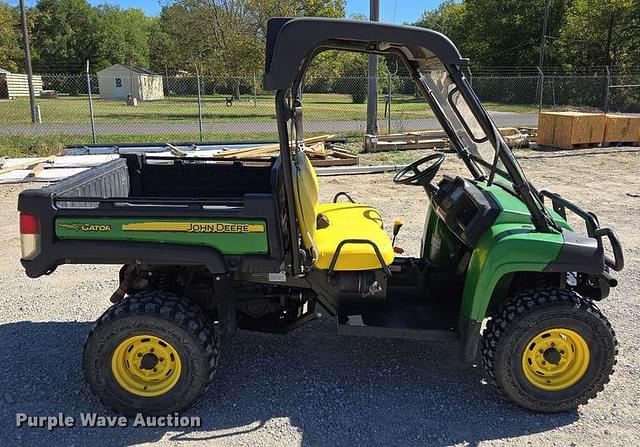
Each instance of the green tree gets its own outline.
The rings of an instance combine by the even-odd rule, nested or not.
[[[346,12],[345,0],[298,0],[298,15],[305,16],[330,17],[339,18],[344,17]]]
[[[640,30],[640,1],[636,0],[632,4],[629,14],[628,21],[626,24],[626,30],[625,32],[629,39],[628,42],[629,47],[628,54],[629,65],[636,67],[640,66],[640,33],[637,31]]]
[[[338,76],[343,79],[339,81],[345,85],[341,88],[336,88],[340,93],[342,90],[351,94],[352,100],[355,103],[361,104],[366,102],[368,90],[367,74],[368,68],[368,56],[364,54],[340,51],[334,54],[339,65]]]
[[[572,4],[567,11],[565,23],[560,32],[560,36],[554,48],[556,54],[564,59],[570,64],[580,66],[627,64],[639,64],[637,49],[640,42],[638,17],[640,8],[640,2],[631,0],[574,0]]]
[[[147,67],[149,63],[149,53],[150,33],[154,23],[157,19],[147,17],[141,9],[129,9],[123,10],[118,7],[104,4],[98,7],[98,14],[96,38],[97,42],[98,60],[96,70],[100,69],[115,63]]]
[[[151,66],[166,66],[178,69],[193,68],[193,62],[208,57],[213,51],[213,45],[208,32],[204,32],[205,17],[203,11],[197,7],[196,2],[188,1],[178,1],[163,6],[157,26],[152,27],[150,35]]]
[[[0,67],[12,71],[16,71],[21,65],[22,56],[21,41],[21,36],[19,30],[19,15],[16,9],[11,7],[3,1],[0,1]]]
[[[255,18],[259,38],[263,39],[266,34],[266,26],[270,17],[289,17],[302,16],[329,17],[340,18],[345,16],[346,11],[345,0],[248,0],[248,7],[252,11]]]
[[[425,11],[421,17],[414,25],[438,31],[446,35],[465,52],[467,43],[466,37],[469,30],[469,23],[466,5],[464,2],[458,4],[453,0],[446,0],[438,6],[436,10]]]
[[[434,11],[425,13],[416,25],[434,29],[443,33],[452,39],[460,49],[464,56],[469,57],[473,64],[491,66],[530,66],[537,65],[545,5],[546,0],[467,0],[459,3],[449,0]],[[547,35],[556,36],[560,28],[569,0],[551,0]]]
[[[156,58],[162,52],[173,54],[179,62],[199,60],[206,67],[215,68],[216,72],[221,72],[238,75],[250,74],[262,70],[267,21],[270,17],[279,16],[315,15],[320,16],[343,17],[345,12],[345,0],[176,0],[163,6],[160,18],[158,32],[162,42],[151,51]]]
[[[196,62],[211,72],[239,75],[251,74],[259,65],[262,52],[256,34],[255,18],[247,7],[245,1],[231,0],[178,0],[163,7],[160,18],[160,33],[163,37],[163,43],[154,48],[154,55],[163,52],[171,55],[175,65],[191,69]]]
[[[264,66],[264,56],[267,22],[270,17],[277,16],[312,15],[344,16],[345,0],[176,0],[163,6],[157,29],[151,31],[156,40],[151,44],[151,54],[152,64],[190,70],[196,63],[204,72],[230,76],[249,76],[261,73]],[[235,80],[235,95],[240,93],[240,80]]]
[[[36,4],[34,21],[33,46],[36,50],[34,58],[38,65],[45,68],[52,67],[80,69],[86,60],[97,62],[99,57],[98,26],[98,11],[85,0],[41,0]]]

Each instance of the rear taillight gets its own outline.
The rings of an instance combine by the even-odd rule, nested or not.
[[[35,215],[24,213],[20,213],[20,226],[21,242],[22,258],[28,260],[35,258],[40,253],[40,227],[38,219]]]

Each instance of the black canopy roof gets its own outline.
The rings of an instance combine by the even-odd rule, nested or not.
[[[445,64],[466,65],[469,60],[461,56],[456,46],[443,34],[427,29],[409,26],[340,19],[316,18],[303,17],[299,18],[273,18],[269,20],[267,34],[267,43],[264,82],[264,88],[268,90],[286,89],[290,87],[303,63],[317,48],[340,48],[381,53],[400,50],[410,60],[425,62],[435,58]]]

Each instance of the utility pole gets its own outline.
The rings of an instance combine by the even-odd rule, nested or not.
[[[199,137],[199,141],[203,143],[203,121],[202,106],[201,89],[200,74],[197,61],[196,63],[194,63],[196,74],[197,100],[198,110]]]
[[[31,61],[29,38],[24,0],[20,0],[19,4],[21,12],[21,21],[23,36],[23,45],[25,60],[25,67],[27,72],[28,86],[29,90],[30,106],[32,123],[40,123],[39,118],[33,84],[33,77]]]
[[[539,60],[538,67],[539,73],[538,84],[539,104],[539,108],[541,108],[543,97],[544,82],[543,75],[544,55],[547,32],[550,3],[551,0],[546,0],[543,23],[543,27],[540,45]]]
[[[95,144],[97,143],[96,136],[95,124],[95,120],[93,106],[92,93],[90,71],[90,63],[87,58],[86,65],[86,78],[89,107],[91,124],[92,138],[92,143]]]
[[[612,34],[614,22],[614,15],[612,11],[609,17],[606,43],[605,56],[604,61],[606,66],[611,65],[611,59],[610,55],[611,49],[611,44]]]
[[[546,1],[544,16],[543,25],[543,29],[541,39],[539,57],[539,63],[538,65],[542,70],[544,62],[544,56],[545,46],[547,34],[548,21],[550,5],[550,0]]]
[[[377,126],[377,83],[378,61],[378,55],[369,55],[368,68],[368,84],[367,107],[367,134],[377,135],[378,131]],[[375,22],[379,22],[379,0],[370,0],[370,21]]]

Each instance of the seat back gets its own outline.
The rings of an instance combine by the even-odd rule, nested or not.
[[[297,151],[293,165],[293,181],[296,215],[304,246],[308,249],[313,249],[316,254],[317,250],[314,244],[316,229],[317,207],[319,203],[318,184],[318,180],[314,169],[310,161],[304,152],[299,150]]]

